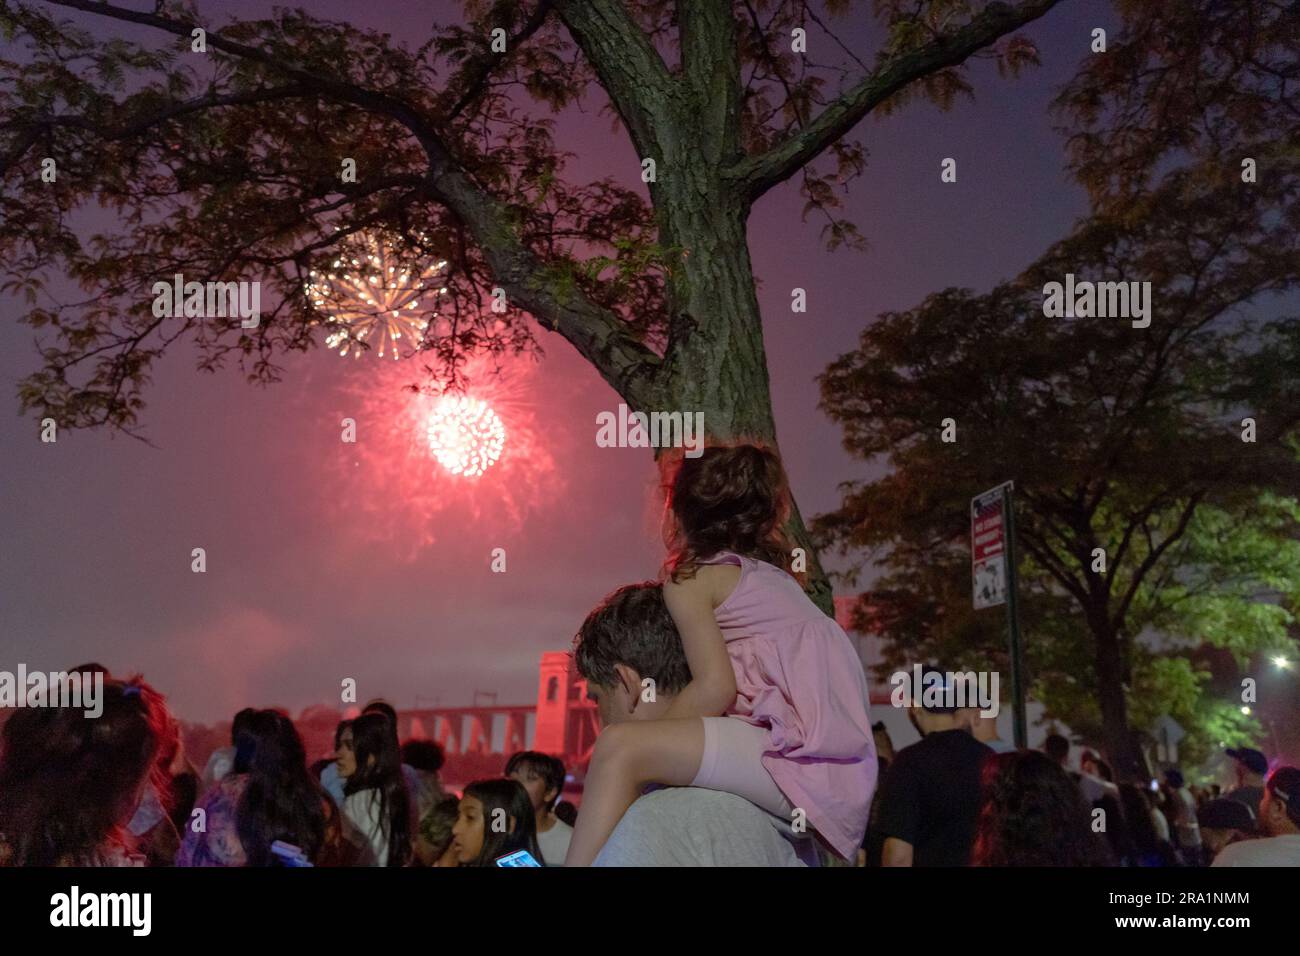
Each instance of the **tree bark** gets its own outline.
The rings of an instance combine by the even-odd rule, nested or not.
[[[659,186],[656,206],[661,212],[661,231],[666,243],[682,247],[686,252],[667,289],[672,327],[657,389],[666,411],[702,412],[706,437],[714,441],[757,440],[780,454],[770,396],[770,386],[762,326],[746,232],[748,205],[703,164],[692,163],[683,155],[670,185]],[[806,555],[807,592],[824,612],[833,616],[832,590],[792,494],[792,513],[785,530],[796,547]]]
[[[1119,781],[1145,785],[1150,778],[1150,770],[1135,734],[1130,728],[1128,719],[1124,660],[1119,635],[1111,623],[1105,607],[1093,605],[1088,610],[1088,621],[1094,640],[1097,692],[1102,721],[1102,732],[1109,758]]]

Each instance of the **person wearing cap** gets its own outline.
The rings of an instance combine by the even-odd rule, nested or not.
[[[1255,819],[1248,806],[1239,801],[1221,798],[1207,802],[1198,812],[1198,822],[1201,834],[1206,864],[1210,863],[1226,846],[1255,836]]]
[[[994,752],[970,734],[968,717],[957,706],[946,706],[917,689],[902,705],[923,739],[899,751],[882,781],[877,832],[883,837],[882,866],[968,866],[981,804],[981,765]],[[929,666],[924,669],[924,682],[936,681],[943,686],[942,701],[953,702],[948,675]]]
[[[1173,817],[1170,821],[1175,831],[1177,847],[1188,865],[1195,865],[1202,857],[1202,845],[1196,813],[1196,803],[1185,783],[1185,779],[1178,769],[1172,768],[1165,771],[1165,790],[1168,796],[1173,813]]]
[[[1266,781],[1257,825],[1262,838],[1244,840],[1225,847],[1214,860],[1213,867],[1300,866],[1300,768],[1287,766],[1277,768]]]
[[[1260,812],[1260,806],[1264,793],[1264,779],[1268,771],[1268,761],[1263,753],[1253,748],[1227,749],[1226,754],[1233,760],[1237,786],[1226,794],[1226,798],[1244,803],[1250,808],[1253,819],[1258,819]]]

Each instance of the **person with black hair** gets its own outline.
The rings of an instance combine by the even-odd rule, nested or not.
[[[459,804],[457,821],[453,827],[452,851],[461,866],[491,866],[502,857],[521,850],[526,851],[540,862],[541,854],[536,838],[533,807],[526,790],[518,781],[507,778],[478,780],[467,786]]]
[[[338,765],[334,764],[325,768],[320,775],[320,783],[338,806],[342,807],[346,799],[345,780],[340,774]],[[390,729],[394,749],[399,749],[398,737],[397,714],[394,706],[381,699],[369,701],[361,711],[361,715],[377,714],[383,717]],[[413,830],[418,819],[415,812],[423,784],[416,770],[404,762],[401,765],[401,772],[408,791],[408,803],[412,811],[409,829]],[[335,749],[337,753],[344,722],[341,722],[336,730]]]
[[[954,694],[931,695],[916,688],[908,704],[908,716],[923,739],[899,751],[886,773],[880,800],[878,831],[884,839],[881,855],[882,866],[963,866],[968,864],[980,807],[980,767],[994,752],[970,734],[966,717],[957,706],[945,706],[955,701]],[[923,669],[923,681],[947,682],[950,676],[931,666]]]
[[[163,791],[158,755],[174,726],[163,697],[137,676],[125,681],[104,679],[101,714],[90,718],[80,705],[17,710],[5,723],[0,761],[0,866],[141,866],[147,862],[127,824],[151,782]]]
[[[571,802],[567,800],[559,800],[555,806],[554,813],[557,818],[568,826],[572,827],[576,824],[577,814],[577,807]]]
[[[1153,805],[1148,792],[1136,784],[1121,784],[1119,788],[1120,801],[1127,826],[1129,842],[1131,849],[1129,857],[1123,861],[1127,866],[1146,867],[1166,867],[1178,865],[1178,859],[1167,838],[1161,835],[1157,821],[1164,822],[1163,816]]]
[[[431,808],[446,797],[438,774],[445,762],[445,754],[442,747],[433,741],[424,739],[410,739],[401,745],[400,758],[404,768],[410,767],[414,775],[414,785],[411,789],[417,819],[422,819]]]
[[[1198,824],[1202,838],[1203,856],[1201,864],[1210,865],[1218,854],[1227,846],[1257,836],[1256,820],[1246,802],[1226,798],[1208,800],[1198,811]]]
[[[1224,847],[1212,863],[1213,867],[1300,866],[1300,769],[1290,766],[1283,766],[1275,769],[1266,780],[1257,825],[1262,838],[1239,841]]]
[[[573,831],[572,827],[557,818],[552,810],[563,788],[566,774],[564,764],[556,757],[535,751],[522,751],[512,755],[506,764],[505,775],[519,782],[526,790],[534,809],[538,843],[544,858],[542,862],[546,865],[559,866],[563,865]]]
[[[329,845],[328,834],[339,829],[331,824],[338,811],[308,770],[303,742],[290,718],[282,712],[270,709],[241,712],[233,766],[199,802],[203,827],[187,826],[176,860],[177,866],[198,867],[272,866],[279,862],[271,847],[278,841],[294,846],[315,865],[321,865],[337,856],[337,847]]]
[[[982,800],[971,857],[973,866],[1037,866],[1070,867],[1103,866],[1112,862],[1106,842],[1092,830],[1089,807],[1073,781],[1055,760],[1035,751],[1025,750],[992,755],[984,761],[981,779]]]
[[[345,838],[357,848],[361,865],[386,866],[404,866],[412,854],[412,817],[410,796],[402,773],[396,735],[391,720],[381,713],[367,712],[356,718],[342,734],[337,760],[338,772],[345,782],[343,810]]]
[[[234,715],[231,727],[229,746],[217,748],[210,755],[202,775],[202,781],[205,791],[209,789],[230,772],[233,766],[236,752],[236,742],[241,732],[247,729],[249,722],[257,711],[253,708],[244,708]]]
[[[1069,740],[1058,733],[1049,733],[1045,739],[1043,748],[1043,752],[1061,768],[1068,771],[1068,759],[1070,748]]]

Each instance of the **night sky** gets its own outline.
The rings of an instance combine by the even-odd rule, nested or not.
[[[16,382],[39,367],[33,329],[17,324],[20,304],[0,299],[0,371],[10,408],[0,419],[4,510],[0,514],[0,668],[57,669],[96,659],[116,672],[143,671],[187,720],[216,721],[243,707],[336,702],[341,678],[356,677],[360,697],[386,696],[400,707],[467,704],[475,690],[497,691],[501,703],[532,702],[540,652],[567,648],[584,614],[611,588],[653,576],[662,557],[653,496],[656,473],[648,450],[597,448],[596,413],[616,409],[620,400],[559,335],[540,333],[546,357],[513,368],[501,403],[532,444],[508,446],[502,463],[479,484],[454,483],[430,460],[396,459],[379,439],[393,430],[400,383],[411,379],[370,354],[354,362],[324,348],[287,358],[283,383],[265,388],[247,385],[233,365],[214,375],[196,372],[193,351],[178,348],[157,366],[141,425],[154,447],[109,432],[61,432],[57,444],[41,444],[37,420],[17,415]],[[1086,212],[1083,191],[1066,178],[1062,137],[1053,131],[1047,104],[1086,54],[1092,27],[1119,27],[1105,3],[1075,0],[1029,26],[1044,63],[1014,79],[1000,79],[991,61],[973,66],[976,101],[959,101],[949,114],[919,101],[888,119],[869,118],[857,127],[869,151],[867,172],[851,186],[846,212],[870,243],[869,252],[825,252],[816,215],[800,223],[801,198],[792,182],[772,191],[755,207],[750,229],[782,451],[805,516],[835,507],[837,483],[868,474],[842,451],[838,432],[817,409],[816,374],[855,343],[859,330],[882,311],[912,307],[931,291],[954,285],[983,291],[1014,275]],[[582,108],[560,117],[556,145],[577,154],[565,173],[572,183],[609,176],[640,189],[638,161],[626,136],[597,114],[604,95],[595,87]],[[311,12],[391,32],[412,47],[426,39],[429,20],[454,21],[455,4],[382,1],[370,4],[316,2]],[[840,38],[868,62],[875,49],[866,14]],[[266,16],[270,4],[226,1],[229,15]],[[946,155],[958,158],[959,183],[941,184],[938,163]],[[358,418],[358,445],[339,442],[339,419]],[[790,288],[808,289],[808,314],[790,313]],[[99,20],[96,30],[138,38],[149,34]],[[192,574],[190,551],[206,548],[208,573]],[[491,550],[506,548],[507,573],[490,572]],[[87,215],[87,231],[111,228],[111,219]]]

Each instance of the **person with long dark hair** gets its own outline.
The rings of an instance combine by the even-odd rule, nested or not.
[[[235,740],[235,753],[232,768],[200,801],[203,827],[188,826],[176,859],[177,866],[269,866],[278,863],[271,846],[278,841],[294,846],[316,866],[333,859],[327,838],[330,818],[338,812],[308,770],[304,745],[290,718],[278,710],[261,710],[245,716]]]
[[[523,786],[513,778],[478,780],[467,786],[460,801],[457,820],[452,830],[452,850],[461,866],[492,866],[499,858],[524,849],[540,862],[541,852],[536,841],[535,818],[532,802]]]
[[[159,772],[158,753],[173,724],[163,697],[137,676],[125,681],[104,680],[101,715],[89,718],[80,705],[19,710],[5,723],[0,761],[0,866],[115,866],[144,865],[144,858],[127,826],[151,781],[161,790],[165,781],[150,779]]]
[[[982,781],[983,798],[972,856],[972,866],[1042,866],[1061,867],[1102,866],[1110,863],[1108,845],[1092,830],[1090,811],[1077,785],[1055,761],[1039,752],[1029,750],[990,755],[983,764]]]
[[[345,780],[343,813],[346,838],[357,847],[362,865],[387,866],[404,866],[412,855],[412,818],[410,798],[401,767],[400,754],[394,726],[385,715],[377,713],[362,713],[343,731],[338,752],[339,775]]]
[[[1132,856],[1126,861],[1127,865],[1139,867],[1166,867],[1178,865],[1178,859],[1169,841],[1160,836],[1155,823],[1154,809],[1146,791],[1136,784],[1128,783],[1119,786],[1120,799],[1128,826],[1132,847]]]

